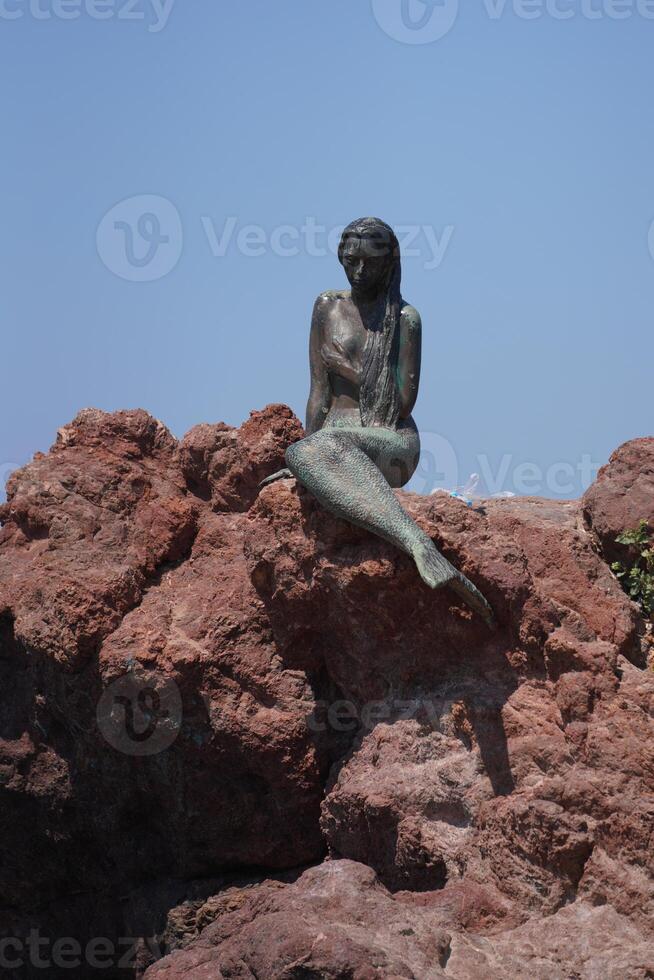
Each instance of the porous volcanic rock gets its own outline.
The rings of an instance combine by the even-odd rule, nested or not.
[[[608,463],[600,469],[596,480],[583,496],[583,508],[586,519],[597,536],[607,561],[624,560],[630,556],[628,547],[617,543],[616,538],[627,530],[636,528],[642,519],[648,522],[650,530],[654,533],[654,437],[631,440],[614,451]]]
[[[327,513],[291,478],[257,490],[260,480],[283,465],[285,447],[303,434],[300,424],[286,406],[268,406],[237,429],[221,424],[198,426],[179,442],[148,413],[85,411],[61,431],[55,446],[12,477],[0,521],[0,936],[23,936],[35,925],[64,936],[131,936],[142,943],[137,974],[155,977],[339,978],[526,977],[594,980],[654,977],[654,752],[654,673],[646,668],[645,623],[609,568],[608,540],[652,509],[644,461],[654,439],[621,446],[582,502],[525,498],[491,501],[471,510],[447,495],[422,496],[398,491],[400,501],[441,548],[482,590],[495,609],[498,626],[492,631],[446,589],[433,593],[420,580],[409,557]],[[154,964],[146,939],[168,956]],[[106,977],[134,975],[113,967],[102,971]]]
[[[445,930],[429,907],[414,907],[389,893],[369,868],[349,860],[330,861],[305,873],[294,885],[269,881],[250,889],[227,888],[215,899],[199,908],[196,919],[212,918],[199,937],[150,968],[145,974],[146,980],[180,980],[189,976],[202,980],[269,978],[292,980],[299,977],[332,980],[436,980],[449,977],[453,980],[538,980],[641,980],[652,975],[652,945],[629,920],[609,906],[598,907],[579,902],[565,907],[549,918],[532,918],[523,925],[489,937]]]
[[[184,494],[182,477],[174,464],[176,441],[162,424],[143,411],[108,413],[90,409],[81,412],[73,423],[59,430],[57,440],[48,455],[38,454],[32,463],[12,475],[7,485],[7,501],[0,509],[3,527],[0,536],[0,615],[11,621],[16,641],[32,653],[60,663],[65,669],[78,670],[96,653],[103,639],[119,625],[124,615],[139,602],[147,585],[161,566],[180,560],[188,554],[196,532],[197,513],[194,501]]]
[[[262,411],[254,411],[238,429],[222,423],[196,425],[179,443],[178,456],[180,466],[189,488],[195,494],[210,501],[214,510],[221,511],[247,511],[258,495],[258,485],[265,477],[285,466],[284,454],[287,447],[302,437],[304,431],[299,421],[288,407],[281,405],[269,405]]]
[[[319,859],[326,849],[319,827],[319,808],[329,767],[347,744],[339,733],[313,731],[306,721],[314,710],[316,696],[337,696],[328,676],[288,670],[277,653],[264,606],[251,583],[243,552],[244,513],[216,514],[208,503],[188,492],[180,467],[177,442],[158,421],[140,411],[110,414],[88,410],[61,431],[53,449],[11,477],[0,536],[0,907],[31,910],[67,894],[125,892],[145,877],[193,878],[236,867],[288,868]],[[260,431],[265,457],[271,438],[267,428]],[[289,409],[279,409],[279,428],[288,425]],[[275,415],[273,406],[254,419]],[[250,430],[253,458],[259,454]]]
[[[227,889],[211,910],[212,921],[186,951],[179,950],[146,971],[146,980],[176,980],[190,975],[199,978],[243,977],[300,977],[333,978],[420,977],[426,980],[447,975],[441,970],[449,954],[451,936],[430,921],[430,915],[395,902],[370,868],[351,861],[329,861],[307,871],[294,885],[268,881],[252,889]]]

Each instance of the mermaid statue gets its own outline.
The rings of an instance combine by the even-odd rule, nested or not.
[[[421,357],[421,319],[417,310],[403,301],[401,293],[401,261],[399,243],[393,230],[380,219],[367,217],[353,222],[344,230],[337,254],[352,290],[323,292],[315,302],[310,333],[310,391],[306,414],[306,436],[286,450],[287,467],[264,480],[262,486],[280,478],[295,477],[328,511],[392,543],[412,558],[423,581],[434,590],[447,585],[492,626],[492,609],[476,587],[440,553],[430,538],[403,509],[392,489],[406,485],[418,465],[420,446],[419,433],[411,415],[418,395]]]

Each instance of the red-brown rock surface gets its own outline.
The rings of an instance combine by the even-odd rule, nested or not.
[[[329,861],[307,872],[293,885],[270,882],[248,889],[229,888],[195,912],[200,925],[205,918],[213,920],[185,950],[177,950],[147,971],[147,980],[219,980],[223,978],[328,978],[332,980],[375,980],[381,978],[420,980],[569,980],[580,977],[596,980],[637,980],[652,975],[652,945],[637,927],[610,907],[574,902],[547,918],[533,917],[520,927],[506,929],[497,935],[483,936],[445,929],[430,906],[417,907],[393,896],[382,886],[370,868],[349,860]]]
[[[499,626],[492,633],[447,591],[430,592],[406,556],[328,514],[290,479],[256,493],[259,480],[282,465],[285,446],[301,435],[301,426],[285,406],[269,406],[235,430],[222,424],[198,426],[179,442],[145,412],[83,412],[61,431],[54,447],[12,477],[0,520],[0,936],[22,939],[35,927],[52,936],[157,938],[161,951],[178,949],[149,969],[148,977],[369,978],[641,978],[654,976],[654,674],[645,668],[644,623],[597,550],[628,525],[652,516],[652,440],[638,440],[619,449],[581,503],[528,498],[494,501],[472,511],[450,497],[399,494],[403,504],[493,603]],[[142,941],[139,972],[154,958]],[[115,959],[103,976],[125,976]]]
[[[637,527],[641,520],[648,520],[650,531],[654,532],[654,437],[633,440],[622,445],[611,456],[608,464],[601,468],[596,481],[586,492],[583,499],[584,514],[598,538],[607,561],[624,560],[628,555],[628,549],[615,540],[623,531]]]

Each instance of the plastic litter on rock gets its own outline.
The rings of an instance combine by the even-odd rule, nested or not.
[[[459,500],[467,506],[472,507],[474,503],[487,499],[504,499],[513,498],[517,495],[510,491],[503,491],[486,496],[479,493],[480,475],[477,473],[472,473],[464,487],[460,487],[453,490],[448,490],[445,488],[438,488],[431,493],[443,493],[447,494],[451,497]]]

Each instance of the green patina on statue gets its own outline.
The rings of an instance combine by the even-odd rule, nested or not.
[[[288,468],[272,475],[261,485],[292,475],[332,513],[389,541],[412,557],[422,578],[432,589],[448,585],[490,624],[493,620],[491,608],[478,589],[439,552],[430,538],[402,508],[392,489],[404,486],[415,472],[420,453],[419,435],[411,414],[418,395],[421,355],[421,321],[417,310],[403,301],[401,294],[401,260],[398,240],[392,229],[378,218],[364,218],[351,223],[343,232],[338,254],[352,291],[328,291],[319,296],[314,307],[310,340],[311,389],[307,407],[306,437],[289,447],[285,455]]]

